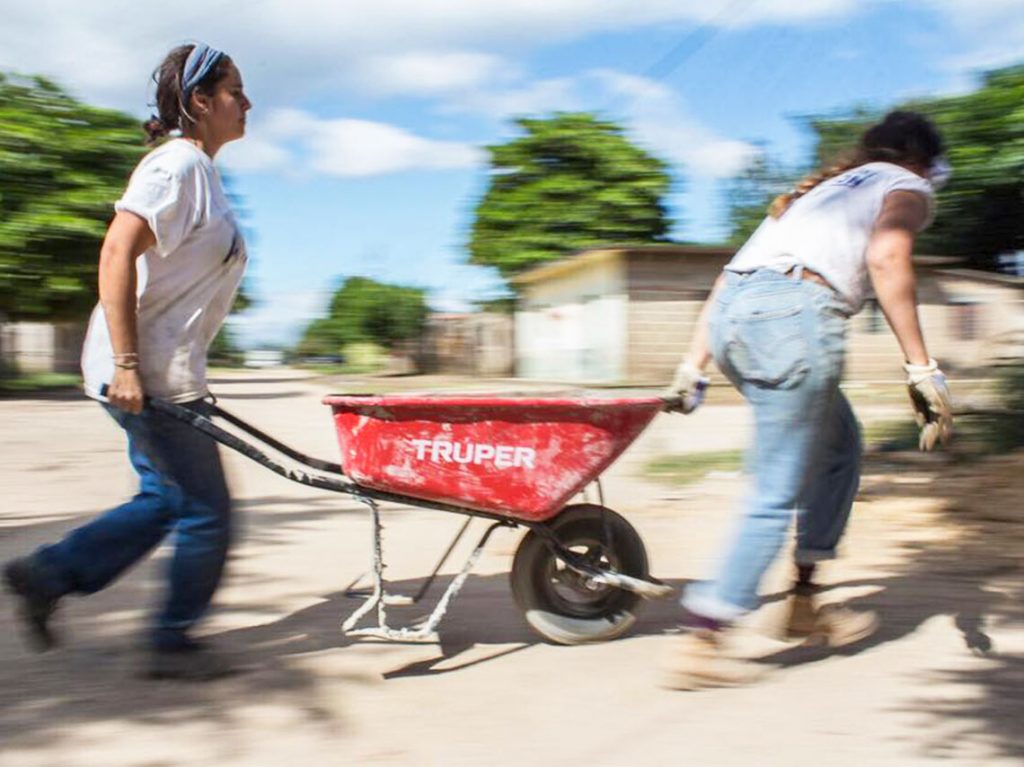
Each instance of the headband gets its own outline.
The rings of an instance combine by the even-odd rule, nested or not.
[[[203,43],[197,43],[187,57],[182,74],[182,91],[183,101],[187,104],[193,91],[209,74],[225,54]]]

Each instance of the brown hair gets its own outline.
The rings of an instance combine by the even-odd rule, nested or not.
[[[147,134],[147,144],[152,145],[175,130],[182,131],[187,123],[194,123],[195,120],[189,112],[182,93],[182,82],[183,72],[187,58],[195,47],[192,43],[173,48],[153,73],[152,78],[156,86],[155,105],[158,111],[143,126]],[[217,85],[227,74],[232,62],[225,54],[195,88],[206,95],[212,95]]]
[[[888,113],[882,120],[865,131],[853,153],[832,166],[809,175],[797,184],[794,189],[775,198],[769,208],[769,216],[779,218],[792,203],[826,180],[853,168],[871,162],[883,161],[901,165],[915,164],[927,167],[944,151],[943,139],[930,119],[919,113],[899,110]]]

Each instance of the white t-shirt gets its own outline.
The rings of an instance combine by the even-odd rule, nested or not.
[[[115,205],[115,210],[131,212],[146,220],[157,241],[138,258],[137,327],[140,374],[146,394],[179,403],[206,397],[206,352],[231,308],[247,262],[245,243],[222,188],[220,177],[210,158],[191,142],[174,138],[145,156],[133,173],[123,197]],[[111,341],[103,307],[98,303],[92,314],[81,360],[87,395],[100,400],[102,386],[111,382],[114,371]]]
[[[828,281],[844,300],[851,315],[860,310],[870,289],[866,260],[867,245],[886,196],[891,192],[901,190],[919,193],[928,200],[929,214],[925,226],[931,223],[934,212],[933,188],[927,180],[900,166],[884,162],[873,162],[852,169],[825,181],[792,203],[779,219],[767,217],[725,268],[731,272],[748,272],[764,267],[784,272],[799,264],[818,273]]]

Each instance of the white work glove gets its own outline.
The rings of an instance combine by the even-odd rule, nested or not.
[[[945,377],[934,359],[930,359],[927,365],[904,364],[904,369],[908,375],[907,384],[916,419],[920,429],[919,447],[923,451],[931,451],[939,441],[944,447],[951,440],[953,419],[950,394],[947,386]]]
[[[671,412],[692,413],[703,401],[705,392],[710,382],[699,369],[688,361],[683,361],[676,369],[672,383],[664,396],[680,398],[680,402],[666,409]]]

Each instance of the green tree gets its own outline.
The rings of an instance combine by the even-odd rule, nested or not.
[[[937,221],[925,234],[923,245],[933,252],[968,256],[979,266],[992,267],[1000,252],[1024,249],[1024,64],[991,72],[984,76],[981,87],[972,93],[923,103],[919,107],[933,116],[943,133],[948,146],[948,156],[954,171],[949,185],[940,192]]]
[[[352,277],[345,280],[332,297],[327,317],[315,320],[307,327],[297,348],[298,353],[305,355],[337,354],[346,346],[354,343],[371,342],[390,348],[402,341],[417,338],[422,332],[428,311],[423,289],[382,283],[364,277]]]
[[[243,360],[244,355],[238,344],[233,331],[228,325],[224,325],[213,340],[208,350],[208,359],[215,364],[222,365],[239,365]]]
[[[136,119],[120,112],[89,106],[79,102],[49,80],[0,74],[0,314],[13,318],[75,319],[87,313],[96,300],[97,261],[100,245],[112,213],[112,205],[122,191],[135,164],[144,152],[142,131]]]
[[[919,250],[937,254],[964,256],[977,267],[992,268],[998,253],[1024,249],[1024,64],[985,73],[975,91],[960,96],[925,99],[902,104],[899,108],[912,109],[927,114],[934,119],[944,137],[953,171],[951,181],[937,196],[936,222],[921,236]],[[808,124],[818,137],[815,156],[818,165],[826,165],[855,146],[861,132],[882,114],[861,109],[840,117],[811,119]]]
[[[728,244],[738,246],[744,243],[764,219],[771,201],[778,195],[790,189],[793,185],[796,175],[792,170],[788,170],[773,161],[762,148],[761,152],[751,161],[741,173],[729,183],[726,193],[729,228]]]
[[[525,134],[504,144],[489,147],[492,174],[489,188],[477,207],[469,245],[471,263],[497,267],[504,277],[585,247],[601,244],[647,242],[664,238],[670,226],[663,201],[671,182],[665,164],[629,142],[620,127],[585,113],[559,113],[544,119],[523,118],[516,121]]]

